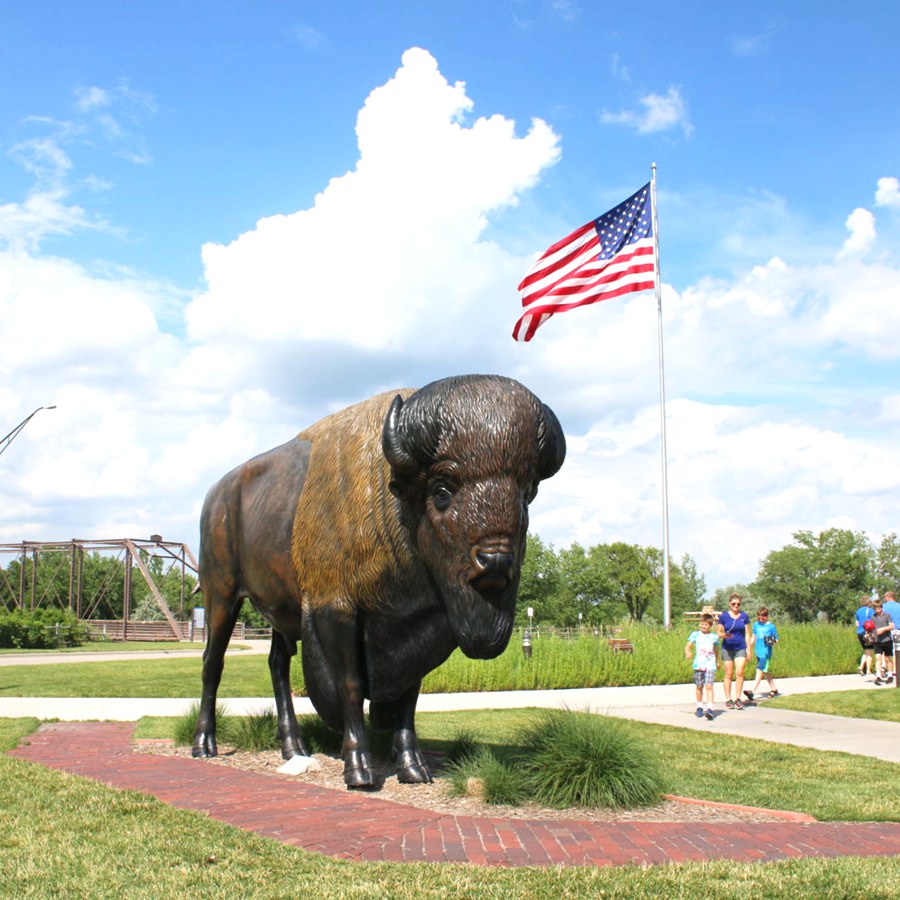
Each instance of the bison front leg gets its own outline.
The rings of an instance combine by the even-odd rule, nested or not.
[[[376,785],[370,746],[365,728],[363,708],[365,689],[361,673],[360,647],[358,622],[354,615],[347,616],[332,609],[304,610],[302,648],[303,667],[307,690],[314,707],[329,727],[343,732],[342,755],[344,762],[344,780],[348,788],[370,788]]]
[[[393,730],[392,752],[398,769],[397,776],[400,783],[429,783],[433,781],[432,773],[420,749],[414,723],[415,713],[421,682],[418,682],[402,696],[396,700],[371,703],[369,712],[372,725],[376,730]]]

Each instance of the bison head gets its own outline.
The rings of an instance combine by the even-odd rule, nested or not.
[[[470,376],[453,377],[427,385],[404,401],[397,395],[384,420],[381,445],[391,468],[391,490],[400,502],[402,519],[446,607],[449,624],[462,651],[472,658],[493,658],[503,651],[510,637],[528,524],[528,506],[536,495],[539,482],[557,472],[565,459],[565,439],[555,414],[519,383],[501,376]]]

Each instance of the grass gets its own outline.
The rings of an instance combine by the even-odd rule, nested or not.
[[[202,650],[205,645],[201,642],[157,641],[92,641],[73,647],[65,647],[46,649],[32,649],[0,648],[0,656],[13,654],[20,655],[26,654],[38,656],[42,654],[112,652],[155,651],[169,652],[186,650]],[[231,649],[240,646],[232,644]]]
[[[800,711],[857,718],[863,718],[900,723],[900,690],[892,687],[877,691],[869,689],[799,695],[775,698],[766,702],[767,706]]]
[[[657,804],[665,791],[665,778],[656,747],[646,742],[636,730],[623,720],[563,710],[544,710],[521,730],[517,738],[516,765],[523,773],[535,800],[545,806],[561,809],[571,807],[629,809]]]
[[[473,779],[478,783],[478,791],[487,803],[517,806],[530,801],[546,807],[565,809],[571,807],[625,809],[654,805],[660,801],[664,790],[664,779],[654,751],[620,720],[564,710],[544,710],[532,716],[520,727],[514,744],[498,748],[475,743],[470,731],[452,741],[451,749],[462,747],[449,767],[450,792],[457,797],[470,794]]]
[[[600,686],[690,683],[692,674],[683,652],[690,628],[681,626],[668,631],[658,627],[632,625],[622,631],[636,646],[633,654],[611,652],[605,639],[586,636],[572,641],[542,636],[534,640],[532,659],[525,659],[516,634],[507,649],[496,660],[470,660],[457,651],[443,664],[424,678],[424,693],[574,688]],[[63,670],[55,665],[0,667],[0,696],[102,697],[106,696],[197,697],[200,691],[201,659],[188,658],[82,662]],[[776,651],[773,674],[777,678],[855,672],[859,649],[851,628],[818,623],[780,626],[781,641]],[[271,697],[271,690],[266,655],[227,658],[220,693],[221,697]],[[292,683],[297,694],[305,692],[301,667],[296,661],[292,667]]]
[[[200,696],[202,659],[198,658],[163,658],[32,665],[0,666],[0,696],[71,697],[141,697],[188,698]],[[266,655],[229,657],[226,662],[219,694],[220,698],[237,697],[272,697],[272,689]]]
[[[876,759],[692,730],[616,719],[637,740],[652,747],[663,764],[667,794],[767,808],[778,808],[807,813],[823,821],[900,821],[900,794],[882,789],[884,784],[900,780],[900,765]],[[443,750],[463,728],[496,750],[508,752],[516,746],[520,731],[540,714],[533,710],[485,710],[448,713],[419,713],[416,727],[424,746]]]
[[[893,897],[900,874],[900,858],[809,859],[747,864],[728,862],[616,868],[488,868],[454,865],[359,863],[337,861],[243,832],[195,812],[177,810],[136,792],[111,790],[97,783],[0,755],[0,896],[30,899],[120,897],[129,900],[173,900],[189,895],[227,900],[286,900],[301,896],[315,900],[366,898],[401,900],[500,900],[569,900],[627,895],[634,900],[657,897],[723,900],[739,895],[782,900],[804,900],[809,897],[864,897],[870,900]],[[35,720],[0,720],[0,748],[8,748],[37,724]],[[428,727],[445,731],[451,726],[435,713]],[[506,733],[517,724],[507,720],[499,731]]]

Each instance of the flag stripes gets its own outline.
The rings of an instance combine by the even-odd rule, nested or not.
[[[530,341],[538,328],[554,314],[622,295],[655,287],[656,258],[652,227],[652,207],[649,183],[618,206],[549,247],[534,264],[518,286],[524,310],[513,331],[513,338],[518,341]]]

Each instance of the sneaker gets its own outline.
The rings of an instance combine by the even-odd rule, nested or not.
[[[733,709],[736,707],[735,706],[734,702],[730,699],[728,699],[725,704],[726,709]]]
[[[859,675],[863,677],[866,675],[864,668],[860,665],[857,669]]]
[[[713,712],[711,709],[707,709],[705,713],[705,718],[708,720],[712,721],[714,717]]]
[[[696,717],[702,717],[704,713],[703,712],[703,708],[698,706],[695,713]]]
[[[873,682],[875,685],[879,685],[879,686],[885,683],[881,678],[880,676],[875,678]]]
[[[741,710],[745,707],[744,706],[743,702],[739,699],[735,701],[734,708],[737,710]]]
[[[749,690],[746,690],[743,692],[746,697],[748,701],[753,701],[754,697],[754,692]]]

